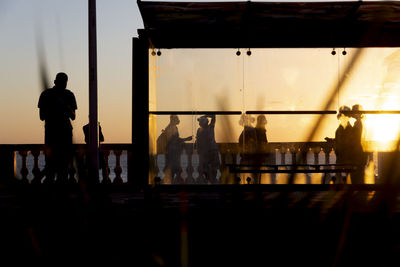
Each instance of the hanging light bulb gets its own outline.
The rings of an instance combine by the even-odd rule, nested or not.
[[[156,55],[156,53],[154,49],[152,49],[151,55],[154,56]]]
[[[252,52],[251,53],[250,47],[246,53],[248,56],[251,56]]]
[[[162,52],[161,54],[160,48],[157,52],[157,56],[161,56]]]
[[[334,47],[331,53],[332,55],[336,55],[336,52]]]
[[[240,49],[239,51],[239,47],[236,53],[237,56],[240,56],[241,54]]]
[[[345,47],[343,51],[342,50],[342,55],[347,55],[347,53],[345,49]]]

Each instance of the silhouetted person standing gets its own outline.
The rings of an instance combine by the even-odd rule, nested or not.
[[[101,169],[103,178],[102,183],[109,183],[111,182],[109,178],[109,168],[108,168],[106,163],[106,159],[104,155],[103,148],[100,142],[104,142],[104,137],[100,123],[98,123],[99,148],[98,150],[99,152],[99,169]],[[85,139],[85,142],[87,146],[86,160],[86,164],[87,168],[90,168],[90,164],[89,157],[90,157],[89,150],[89,124],[87,124],[83,126],[83,130]]]
[[[199,155],[199,172],[201,177],[205,179],[205,182],[216,183],[216,179],[218,168],[220,167],[220,163],[218,146],[215,140],[215,126],[216,118],[214,114],[209,116],[201,116],[198,120],[200,128],[197,131],[195,144]],[[210,117],[212,121],[208,122],[208,117]]]
[[[61,72],[56,75],[56,79],[54,81],[54,87],[45,90],[41,93],[38,104],[38,108],[40,109],[40,119],[45,122],[45,152],[46,162],[45,173],[46,177],[44,181],[46,183],[53,183],[56,175],[57,175],[57,182],[67,182],[69,164],[71,163],[73,153],[72,140],[72,129],[71,120],[75,120],[75,112],[77,108],[76,100],[74,94],[67,89],[68,78],[67,74]]]
[[[360,113],[355,113],[362,110],[362,105],[356,104],[352,106],[352,111],[356,112],[352,114],[352,117],[356,119],[352,129],[352,160],[354,164],[355,164],[357,168],[355,172],[351,173],[351,180],[352,184],[364,184],[364,170],[367,163],[367,157],[368,159],[367,153],[364,152],[362,147],[363,131],[363,121],[364,115]]]
[[[192,136],[185,138],[179,138],[179,132],[177,126],[180,122],[178,115],[170,115],[170,122],[164,130],[166,137],[166,165],[164,171],[165,174],[164,181],[168,183],[168,182],[175,183],[180,178],[181,170],[181,153],[183,149],[183,145],[185,141],[189,141],[192,140]]]
[[[247,165],[253,165],[257,164],[256,158],[257,146],[257,133],[255,129],[252,125],[254,121],[254,117],[250,115],[242,114],[239,124],[244,128],[239,137],[239,147],[241,159],[240,160],[240,164]],[[254,182],[257,182],[257,174],[252,174]]]
[[[267,120],[265,116],[266,115],[261,115],[257,116],[257,121],[255,129],[256,133],[256,140],[257,144],[256,145],[255,159],[254,160],[256,165],[266,164],[267,163],[268,153],[268,141],[266,133],[266,128]],[[260,183],[261,181],[261,174],[257,173],[255,177],[255,183]]]
[[[335,144],[336,164],[352,164],[352,157],[353,135],[353,128],[349,122],[350,117],[343,113],[350,111],[350,108],[346,106],[341,106],[338,113],[337,117],[340,122],[340,124],[337,129],[335,133]],[[346,177],[342,177],[341,173],[337,174],[338,183],[343,183],[346,181]]]

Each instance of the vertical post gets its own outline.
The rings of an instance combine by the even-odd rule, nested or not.
[[[96,0],[89,0],[88,12],[89,40],[89,147],[91,158],[90,160],[91,166],[90,178],[98,182],[99,171],[98,136],[98,108],[97,81],[97,48],[96,25]]]
[[[149,65],[148,42],[141,32],[138,38],[133,38],[132,57],[132,149],[132,155],[128,161],[128,182],[140,186],[144,186],[149,184],[149,163],[150,159],[149,154]]]

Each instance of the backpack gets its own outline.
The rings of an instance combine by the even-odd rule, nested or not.
[[[165,129],[163,129],[159,137],[157,139],[157,154],[165,154],[167,149],[167,135]]]

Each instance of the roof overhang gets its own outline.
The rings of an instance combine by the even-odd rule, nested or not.
[[[189,2],[151,2],[139,1],[138,5],[144,22],[144,29],[138,30],[140,38],[148,38],[151,45],[157,48],[260,48],[313,47],[400,47],[400,2],[392,1],[360,2]]]

